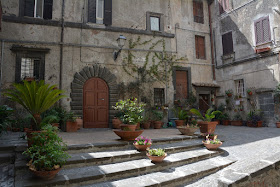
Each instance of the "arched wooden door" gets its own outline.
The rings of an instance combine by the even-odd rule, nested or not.
[[[99,78],[92,78],[88,80],[87,80],[85,84],[84,83],[83,94],[83,114],[84,128],[108,128],[109,126],[109,121],[108,117],[109,109],[109,91],[108,86],[106,82]]]

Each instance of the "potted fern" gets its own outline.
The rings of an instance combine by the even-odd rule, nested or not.
[[[212,119],[214,119],[217,114],[221,114],[221,112],[217,110],[218,111],[214,111],[211,108],[206,111],[205,115],[201,114],[199,110],[195,109],[191,109],[190,112],[197,116],[198,118],[202,120],[203,121],[198,121],[198,124],[200,128],[200,132],[203,133],[214,133],[216,128],[216,125],[219,123],[216,121],[212,121]]]

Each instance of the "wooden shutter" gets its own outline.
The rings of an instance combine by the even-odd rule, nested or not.
[[[88,0],[88,22],[96,23],[96,0]]]
[[[196,58],[199,59],[199,48],[198,45],[199,47],[198,42],[198,36],[195,36],[195,42],[196,54]]]
[[[104,24],[107,25],[112,25],[112,0],[105,0],[104,3]]]
[[[270,27],[269,18],[268,16],[266,17],[262,20],[263,36],[263,41],[264,43],[267,42],[271,41]]]
[[[52,19],[52,14],[53,4],[53,0],[44,0],[44,13],[43,18],[46,19]]]
[[[201,36],[195,36],[196,53],[196,58],[199,59],[206,59],[205,50],[205,38]]]
[[[34,12],[35,0],[25,0],[24,3],[24,16],[34,17]]]
[[[193,10],[194,22],[200,23],[204,23],[204,19],[203,6],[203,2],[197,1],[193,1]]]
[[[254,26],[255,24],[255,33],[256,45],[264,43],[269,42],[271,41],[271,37],[270,28],[269,18],[268,16],[263,18],[262,18],[256,21],[255,20]]]
[[[233,43],[232,36],[232,32],[228,32],[230,33],[227,33],[223,35],[222,36],[223,53],[223,55],[231,54],[233,51]]]

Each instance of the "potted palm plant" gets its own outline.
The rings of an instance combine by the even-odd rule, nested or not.
[[[198,121],[198,124],[200,128],[200,132],[203,133],[214,133],[215,131],[216,126],[218,122],[216,121],[212,121],[212,119],[214,119],[216,115],[221,113],[221,112],[217,110],[218,111],[212,111],[214,110],[210,108],[206,111],[205,115],[203,115],[198,111],[200,110],[195,109],[191,109],[190,112],[194,114],[200,119],[203,121]]]
[[[177,127],[179,126],[183,126],[186,121],[187,118],[189,117],[187,111],[181,109],[181,107],[177,107],[179,108],[174,109],[174,112],[176,116],[178,119],[179,120],[175,120],[176,125]]]
[[[57,134],[56,130],[57,128],[50,125],[45,125],[40,133],[34,133],[32,139],[33,145],[26,150],[22,153],[27,156],[32,160],[28,163],[29,169],[33,174],[41,178],[46,179],[51,179],[55,177],[55,176],[60,170],[63,165],[70,156],[66,152],[66,146],[61,139]]]

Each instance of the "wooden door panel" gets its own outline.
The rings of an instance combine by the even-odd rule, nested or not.
[[[187,71],[176,71],[176,99],[186,99],[188,95],[188,86],[187,75]]]
[[[107,112],[106,114],[107,110],[105,109],[98,109],[97,112],[97,117],[96,121],[99,122],[104,123],[102,122],[106,122],[107,118]]]
[[[87,100],[85,108],[91,107],[95,105],[94,101],[95,102],[94,96],[95,97],[93,92],[87,91],[86,90],[85,96],[86,102]]]
[[[106,106],[107,102],[107,98],[105,97],[107,97],[107,93],[104,93],[100,92],[102,93],[97,93],[97,106]]]

